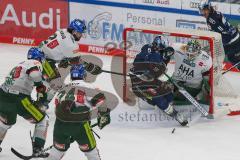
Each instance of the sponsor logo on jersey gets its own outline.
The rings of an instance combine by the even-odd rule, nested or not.
[[[181,74],[181,78],[183,75],[188,79],[190,79],[194,77],[194,70],[192,70],[192,69],[185,66],[181,64],[181,66],[179,68],[180,72],[178,73]]]
[[[51,49],[52,49],[59,45],[58,40],[56,39],[51,42],[47,44],[47,47]]]
[[[195,67],[197,65],[195,63],[186,59],[184,59],[183,62],[184,63],[192,67]]]

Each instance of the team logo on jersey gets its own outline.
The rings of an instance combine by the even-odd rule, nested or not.
[[[203,67],[202,66],[205,64],[203,62],[199,62],[199,66]]]
[[[183,62],[184,63],[192,67],[195,67],[197,65],[192,61],[190,61],[186,59],[184,59]]]

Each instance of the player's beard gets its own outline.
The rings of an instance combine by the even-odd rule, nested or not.
[[[77,37],[74,33],[73,36],[75,40],[76,41],[80,41],[81,37]]]

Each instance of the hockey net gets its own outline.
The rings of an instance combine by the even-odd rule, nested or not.
[[[144,29],[126,28],[123,33],[124,47],[123,73],[127,74],[132,66],[133,61],[135,57],[140,51],[143,45],[152,43],[153,39],[158,35],[163,35],[169,40],[169,44],[172,45],[179,43],[186,44],[189,40],[193,39],[197,39],[201,44],[205,51],[210,54],[213,60],[213,65],[210,71],[210,76],[209,83],[211,88],[210,91],[210,98],[209,113],[213,114],[217,104],[216,99],[218,97],[229,97],[234,98],[238,96],[231,85],[222,74],[223,63],[224,61],[225,55],[220,34],[212,32],[206,31],[201,31],[186,29],[170,29],[164,28],[148,29]],[[123,96],[123,100],[127,101],[131,100],[132,95],[131,90],[131,84],[129,79],[126,75],[124,79]],[[170,62],[174,64],[174,60]],[[169,75],[173,74],[168,72]]]

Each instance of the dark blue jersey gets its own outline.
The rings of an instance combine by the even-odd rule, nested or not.
[[[133,64],[134,68],[134,73],[137,74],[147,74],[151,76],[152,77],[157,78],[163,74],[165,72],[166,68],[166,61],[164,58],[162,53],[156,52],[152,50],[152,45],[148,44],[147,44],[143,46],[140,53],[138,54],[134,60]]]
[[[165,62],[164,57],[163,59],[163,54],[158,53],[154,51],[152,51],[152,45],[148,44],[147,44],[143,46],[140,53],[138,54],[137,55],[134,61],[134,63],[141,62],[147,62],[160,63]]]
[[[235,41],[239,35],[237,28],[231,25],[224,16],[221,12],[213,11],[213,13],[212,11],[207,19],[207,23],[209,30],[217,32],[221,34],[222,36],[222,41],[224,46],[229,44]]]

